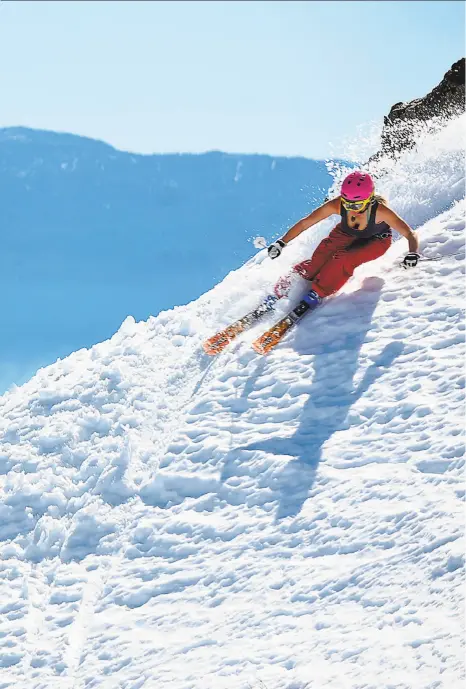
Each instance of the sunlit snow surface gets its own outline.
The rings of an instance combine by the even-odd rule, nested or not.
[[[433,259],[408,272],[398,266],[407,246],[403,238],[382,258],[359,269],[343,291],[307,318],[267,357],[256,356],[249,343],[266,325],[258,326],[214,360],[203,355],[201,341],[256,304],[277,276],[310,252],[331,226],[329,222],[299,238],[277,261],[269,261],[264,250],[201,299],[139,324],[128,318],[112,339],[40,371],[29,383],[0,397],[0,689],[315,689],[454,689],[463,687],[464,582],[463,501],[464,337],[464,206],[463,123],[458,121],[402,158],[379,182],[394,207],[419,226],[423,256]]]

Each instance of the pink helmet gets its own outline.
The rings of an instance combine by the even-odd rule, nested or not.
[[[354,201],[365,200],[369,198],[374,191],[374,182],[369,174],[359,171],[354,171],[347,176],[342,183],[341,194],[347,201]]]

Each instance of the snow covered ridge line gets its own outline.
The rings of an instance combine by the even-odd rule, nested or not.
[[[137,324],[129,317],[112,339],[39,371],[29,383],[0,397],[0,686],[4,689],[117,689],[245,689],[265,685],[269,689],[448,689],[462,686],[464,675],[462,584],[464,572],[463,475],[464,449],[464,200],[453,201],[450,208],[419,227],[423,254],[443,259],[424,262],[414,274],[400,270],[397,263],[405,248],[397,242],[379,262],[360,267],[344,290],[302,323],[267,359],[257,356],[249,346],[254,330],[212,362],[202,353],[201,343],[223,319],[227,322],[254,306],[280,273],[310,251],[317,237],[305,237],[278,266],[265,260],[262,252],[197,301]],[[424,150],[426,183],[413,174],[412,194],[434,187],[432,157]],[[449,180],[460,181],[458,170],[452,165]],[[438,195],[446,193],[440,177]],[[409,155],[401,165],[415,164]],[[445,141],[438,158],[444,161]]]

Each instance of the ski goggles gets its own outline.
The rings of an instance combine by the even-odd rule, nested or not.
[[[344,209],[347,210],[361,211],[365,209],[373,199],[373,194],[367,199],[365,199],[358,201],[349,201],[341,197],[341,202]]]

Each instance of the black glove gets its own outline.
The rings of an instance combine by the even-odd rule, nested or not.
[[[416,267],[417,264],[419,260],[420,256],[418,253],[414,252],[409,252],[405,257],[401,265],[406,269]]]
[[[274,259],[278,257],[281,253],[283,249],[286,245],[284,241],[281,239],[279,239],[268,247],[268,254],[271,259]]]

